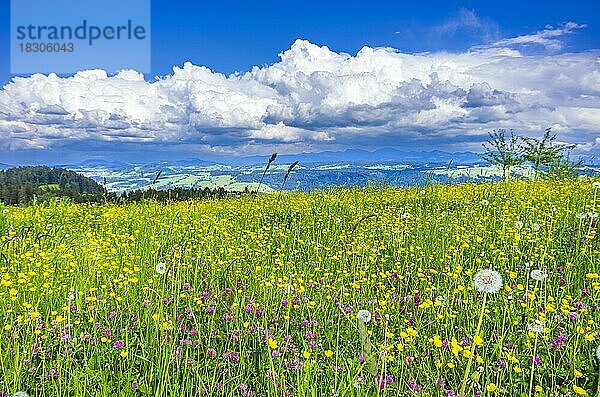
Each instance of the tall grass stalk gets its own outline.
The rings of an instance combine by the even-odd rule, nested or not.
[[[467,382],[469,377],[476,346],[475,338],[479,336],[484,316],[488,293],[484,293],[479,318],[474,336],[472,342],[469,356],[466,369],[463,378],[460,396],[466,396],[465,393]]]

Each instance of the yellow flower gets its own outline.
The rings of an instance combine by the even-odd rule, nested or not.
[[[333,351],[329,350],[326,350],[325,353],[324,353],[327,358],[331,358],[333,355],[334,354]]]
[[[477,334],[474,338],[474,341],[475,345],[479,346],[483,345],[483,339],[478,335]]]
[[[303,352],[303,356],[305,359],[309,359],[311,357],[311,353],[307,351],[305,351]]]
[[[458,356],[459,354],[463,349],[458,343],[456,339],[454,337],[451,342],[452,351],[455,356]]]
[[[123,350],[120,353],[120,355],[122,358],[126,358],[128,356],[128,352],[127,350]]]
[[[268,346],[272,349],[277,349],[278,346],[277,341],[271,338],[268,338]]]
[[[442,347],[442,341],[440,337],[441,336],[436,335],[435,337],[434,335],[433,341],[434,345],[438,348]]]
[[[487,385],[486,390],[489,392],[493,392],[497,390],[497,386],[493,383],[491,383]]]
[[[12,328],[12,326],[8,324],[4,326],[4,330],[6,331],[10,331]]]
[[[586,396],[588,395],[585,389],[582,388],[574,384],[573,387],[573,391],[578,395],[582,396]]]

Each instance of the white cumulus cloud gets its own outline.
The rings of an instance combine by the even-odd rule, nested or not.
[[[371,145],[375,142],[432,142],[454,148],[467,147],[494,128],[511,128],[528,133],[540,131],[552,125],[565,141],[578,143],[587,149],[599,147],[596,138],[600,126],[600,51],[528,55],[515,46],[533,42],[555,50],[560,47],[560,37],[582,27],[574,22],[557,28],[549,28],[530,35],[506,39],[462,53],[403,53],[392,48],[363,48],[354,55],[334,51],[299,39],[273,64],[228,76],[190,63],[174,68],[171,75],[148,82],[136,71],[124,70],[110,77],[102,70],[82,71],[70,77],[37,74],[24,78],[15,78],[0,91],[0,149],[47,148],[78,142],[108,142],[204,145],[214,148],[230,148],[296,144],[313,147],[350,144]]]

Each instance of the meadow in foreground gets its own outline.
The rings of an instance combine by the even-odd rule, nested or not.
[[[59,201],[22,208],[6,207],[0,215],[0,397],[26,391],[30,396],[196,395],[257,396],[394,395],[457,396],[463,388],[467,396],[519,396],[598,395],[600,269],[597,212],[600,189],[590,181],[516,182],[402,189],[374,188],[234,197],[220,200],[179,202],[163,205],[149,201],[133,205],[74,205]]]

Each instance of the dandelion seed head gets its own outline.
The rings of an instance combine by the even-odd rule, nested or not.
[[[476,273],[473,280],[475,289],[480,292],[487,293],[498,293],[502,285],[502,276],[498,272],[491,270],[487,269],[483,269]]]
[[[524,223],[520,221],[516,221],[514,224],[517,229],[521,229],[524,225]]]
[[[365,323],[366,323],[370,322],[371,318],[371,313],[367,310],[363,310],[365,309],[358,311],[357,317],[358,321]]]
[[[596,357],[599,362],[600,362],[600,344],[596,349]]]
[[[548,274],[538,269],[535,269],[531,271],[530,276],[533,279],[538,281],[542,281],[546,279],[548,276]]]
[[[593,182],[592,185],[595,189],[600,189],[600,182]]]
[[[167,272],[167,268],[165,263],[159,262],[158,264],[157,262],[155,269],[156,273],[163,275]]]
[[[529,332],[530,331],[536,333],[543,333],[545,329],[545,326],[546,322],[544,321],[537,320],[532,324],[528,325]]]

